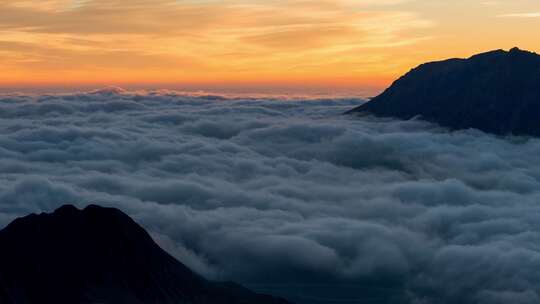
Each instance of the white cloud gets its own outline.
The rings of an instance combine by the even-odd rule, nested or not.
[[[503,18],[540,18],[540,12],[531,12],[527,13],[518,13],[506,14],[498,15],[498,17]]]
[[[121,208],[146,227],[161,245],[194,269],[211,278],[236,280],[265,290],[291,295],[299,303],[313,303],[316,298],[382,298],[394,303],[493,303],[504,302],[535,303],[540,293],[540,221],[540,139],[501,138],[470,130],[450,133],[436,126],[416,121],[408,122],[369,118],[354,119],[340,114],[361,101],[352,99],[297,101],[195,97],[173,94],[132,94],[118,89],[89,94],[34,96],[3,96],[0,100],[0,225],[29,212],[49,211],[65,203],[98,203]],[[311,300],[300,297],[302,293],[310,296]]]

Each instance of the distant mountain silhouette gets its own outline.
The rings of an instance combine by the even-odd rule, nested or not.
[[[92,205],[82,210],[66,205],[49,214],[31,215],[17,219],[0,232],[0,304],[43,304],[47,303],[62,304],[90,303],[133,304],[287,304],[285,300],[254,293],[234,283],[212,283],[195,274],[189,269],[160,248],[145,230],[119,210]]]
[[[453,59],[420,65],[393,83],[391,87],[367,103],[352,110],[347,113],[369,113],[379,116],[385,116],[408,119],[418,116],[422,119],[455,129],[475,128],[488,132],[501,135],[507,134],[540,136],[540,58],[538,54],[515,48],[509,51],[498,50],[473,56],[468,59]]]
[[[106,87],[105,87],[88,92],[88,93],[92,94],[107,95],[119,95],[128,93],[128,91],[120,87],[114,86],[108,86]]]

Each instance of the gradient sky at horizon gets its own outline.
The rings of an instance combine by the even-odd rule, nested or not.
[[[0,87],[7,88],[62,86],[121,85],[145,84],[160,87],[183,85],[195,87],[251,88],[264,87],[277,90],[287,87],[332,88],[343,90],[354,88],[369,88],[375,91],[386,86],[396,77],[422,62],[454,57],[465,57],[478,52],[501,48],[506,49],[516,46],[533,51],[540,51],[540,31],[533,30],[540,27],[540,2],[536,0],[493,1],[477,0],[253,0],[218,1],[214,0],[38,0],[0,0],[0,67],[5,72],[0,74]]]

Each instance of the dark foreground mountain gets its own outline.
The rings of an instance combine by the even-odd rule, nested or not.
[[[125,214],[118,210],[93,206],[80,210],[72,206],[63,206],[51,214],[32,215],[17,219],[0,232],[0,304],[30,304],[39,303],[72,304],[76,303],[153,304],[180,304],[184,303],[197,304],[284,304],[289,302],[284,300],[254,293],[234,283],[212,283],[200,277],[160,248],[146,231]]]
[[[468,59],[453,59],[420,65],[396,81],[384,92],[367,103],[352,110],[347,113],[370,113],[375,115],[409,119],[416,117],[455,129],[474,128],[500,135],[508,134],[540,136],[540,56],[535,53],[524,51],[514,48],[508,52],[501,50],[476,55]]]

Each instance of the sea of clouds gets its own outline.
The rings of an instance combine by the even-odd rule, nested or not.
[[[363,101],[356,99],[287,100],[267,98],[224,98],[216,96],[188,96],[170,92],[141,93],[107,90],[88,93],[57,95],[5,95],[0,97],[0,228],[16,217],[33,212],[51,211],[68,202],[82,207],[92,202],[120,208],[145,226],[160,245],[200,274],[215,280],[235,280],[261,291],[285,295],[299,303],[450,303],[540,303],[540,139],[514,137],[497,137],[473,130],[453,132],[421,121],[404,121],[340,115]]]

